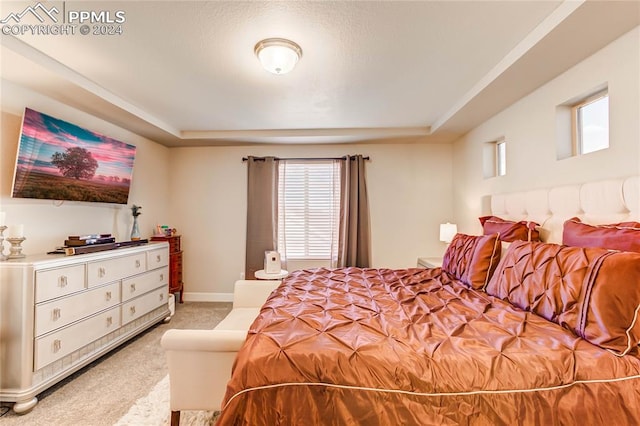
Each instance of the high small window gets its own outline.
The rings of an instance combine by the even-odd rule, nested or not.
[[[483,167],[483,177],[486,179],[506,175],[506,142],[503,136],[499,139],[485,143],[483,147],[482,157]]]
[[[576,104],[572,108],[572,136],[574,151],[577,155],[590,153],[604,149],[609,148],[609,99],[607,91],[591,96]]]
[[[506,175],[506,142],[503,140],[495,142],[496,160],[496,176],[502,176]]]

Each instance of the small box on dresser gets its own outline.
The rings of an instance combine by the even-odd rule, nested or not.
[[[146,245],[73,256],[30,255],[22,259],[0,262],[0,337],[1,343],[0,370],[0,402],[15,402],[13,408],[16,413],[28,412],[37,402],[36,395],[156,323],[168,317],[169,252],[167,243],[152,243]]]
[[[167,241],[169,244],[170,259],[169,264],[170,269],[169,290],[170,293],[180,293],[179,299],[179,303],[183,303],[183,290],[184,286],[183,281],[183,268],[182,264],[183,260],[183,252],[181,248],[181,235],[174,235],[172,236],[153,236],[150,241]]]

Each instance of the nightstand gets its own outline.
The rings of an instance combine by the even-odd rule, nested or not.
[[[419,257],[417,261],[417,267],[432,268],[440,267],[442,266],[443,258],[441,257]]]
[[[266,273],[263,268],[262,270],[255,271],[254,275],[256,279],[261,280],[277,280],[285,278],[289,273],[287,270],[281,270],[280,273]]]

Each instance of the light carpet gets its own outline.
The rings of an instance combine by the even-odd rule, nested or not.
[[[170,424],[169,379],[168,375],[155,385],[148,395],[137,400],[125,415],[116,422],[114,426],[164,426]],[[215,425],[218,412],[204,411],[181,411],[180,425],[198,426],[203,425]]]

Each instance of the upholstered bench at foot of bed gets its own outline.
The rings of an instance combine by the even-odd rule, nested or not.
[[[234,284],[233,308],[225,318],[212,330],[173,329],[166,331],[161,340],[161,345],[166,352],[170,379],[170,395],[171,425],[179,425],[180,410],[199,410],[214,411],[220,409],[228,381],[231,375],[231,369],[237,353],[246,338],[247,332],[271,292],[279,285],[281,281],[264,281],[240,280]]]

